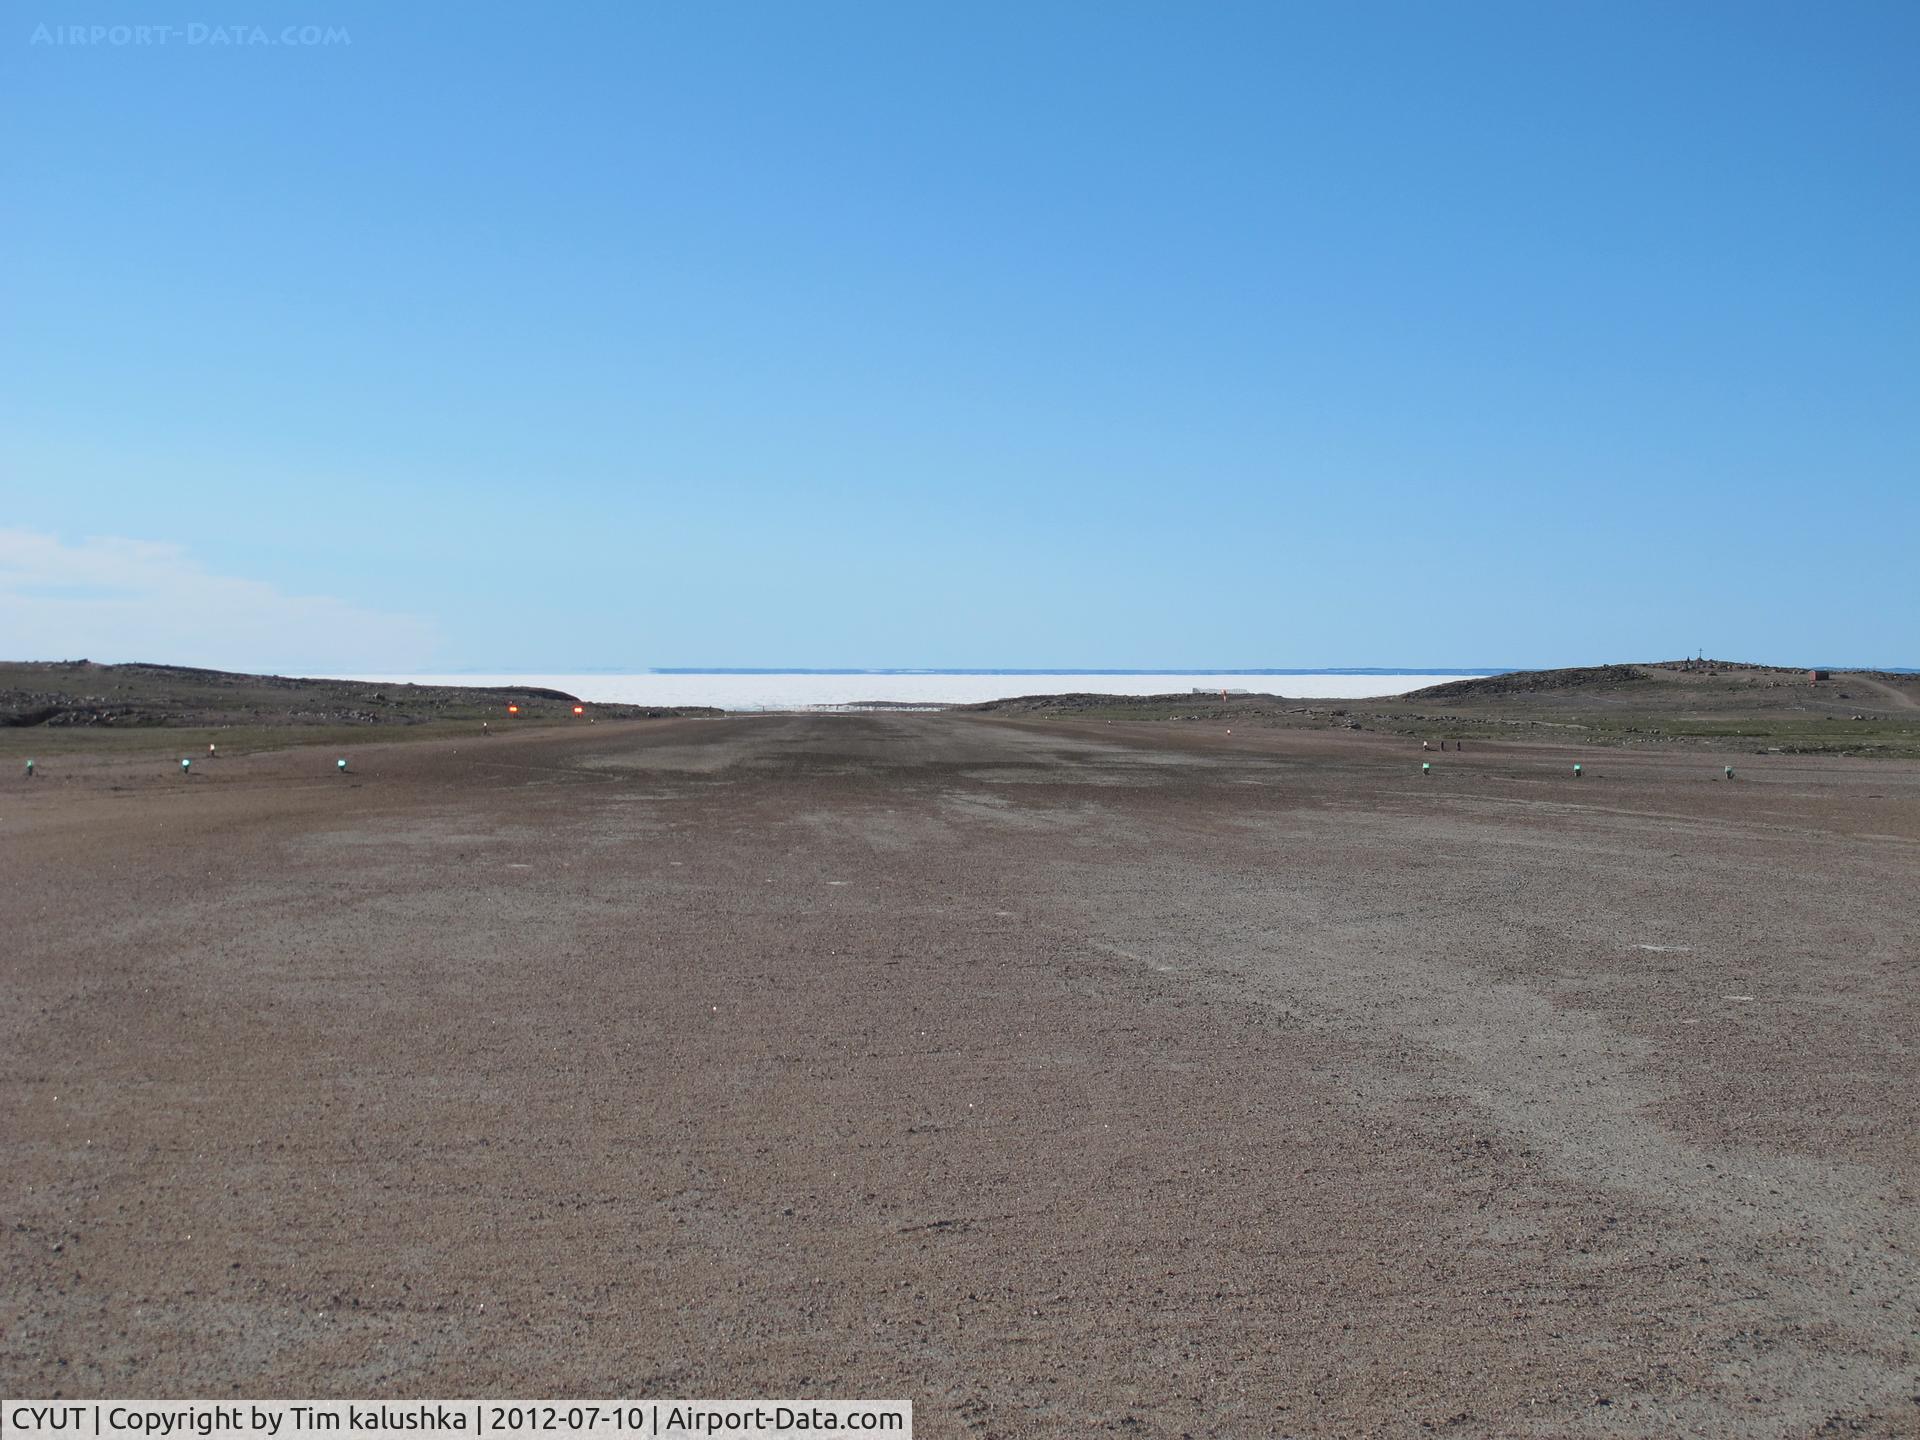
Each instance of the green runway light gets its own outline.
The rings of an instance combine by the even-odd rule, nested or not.
[[[1734,779],[1734,768],[1728,765],[1725,769],[1725,778],[1729,780]]]
[[[25,760],[25,772],[30,779],[34,772],[35,766],[35,762],[31,757]]]
[[[337,762],[337,769],[344,772],[347,768],[347,760],[341,757]]]
[[[1583,774],[1583,769],[1581,764],[1577,763],[1573,767],[1573,772],[1577,778]]]
[[[1430,773],[1431,767],[1430,762],[1423,762],[1422,767],[1423,774],[1427,774]]]
[[[191,761],[190,758],[182,758],[181,763],[182,774],[190,772]]]

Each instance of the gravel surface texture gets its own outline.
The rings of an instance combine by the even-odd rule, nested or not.
[[[1442,754],[1379,735],[933,716],[693,718],[353,750],[294,749],[179,767],[177,756],[68,757],[0,783],[0,1264],[0,1393],[18,1396],[903,1396],[922,1436],[1908,1436],[1918,1434],[1916,969],[1920,969],[1920,763],[1484,745]]]

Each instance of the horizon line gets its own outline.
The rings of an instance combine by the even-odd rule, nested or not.
[[[638,675],[1095,675],[1439,675],[1484,676],[1600,667],[1613,664],[1641,666],[1683,663],[1679,661],[1623,661],[1560,665],[1276,667],[1212,666],[1158,667],[1085,667],[846,666],[830,667],[788,666],[654,666],[472,665],[369,672],[385,675],[420,674],[455,675],[521,674]],[[1731,666],[1754,666],[1783,670],[1809,669],[1910,674],[1920,673],[1920,667],[1872,663],[1734,661],[1710,658],[1703,663]]]
[[[1525,667],[1371,666],[1347,667],[1094,667],[1080,666],[1040,667],[888,666],[836,667],[776,666],[726,666],[570,667],[550,666],[464,666],[383,673],[482,674],[527,673],[617,675],[1092,675],[1414,675],[1437,674],[1472,676],[1514,672]]]

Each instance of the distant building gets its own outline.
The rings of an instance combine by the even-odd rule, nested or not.
[[[1809,683],[1816,683],[1829,680],[1831,676],[1829,670],[1819,669],[1810,669],[1808,673]]]

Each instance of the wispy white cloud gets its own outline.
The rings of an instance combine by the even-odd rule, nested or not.
[[[434,623],[419,616],[373,611],[333,597],[292,595],[262,581],[209,573],[179,544],[113,537],[91,537],[74,544],[32,530],[0,528],[0,652],[8,659],[90,658],[99,661],[139,660],[280,673],[353,673],[416,668],[430,660],[436,637]]]

